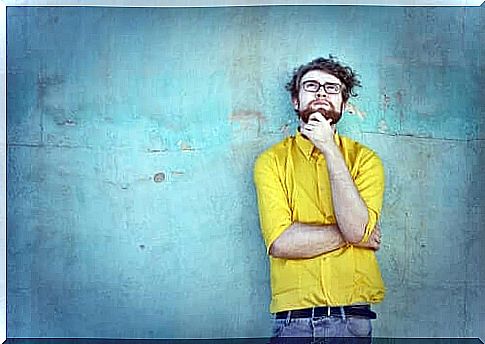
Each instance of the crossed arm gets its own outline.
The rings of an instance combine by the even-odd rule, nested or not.
[[[337,224],[318,226],[305,224],[296,222],[290,225],[272,244],[269,250],[270,255],[276,258],[297,259],[314,257],[350,244],[360,247],[376,250],[380,249],[381,236],[380,227],[376,225],[367,241],[362,243],[366,226],[369,220],[367,206],[361,197],[345,163],[343,156],[333,140],[333,129],[328,121],[318,113],[311,116],[308,124],[302,127],[302,133],[309,138],[325,157],[332,191],[332,198]]]
[[[292,223],[270,246],[269,254],[275,258],[296,259],[311,258],[332,251],[349,244],[359,247],[375,250],[380,249],[381,237],[380,226],[376,225],[367,241],[362,243],[364,233],[368,220],[367,208],[358,191],[346,166],[340,151],[337,149],[326,155],[327,164],[332,192],[332,198],[337,224],[327,225],[312,225],[296,222]]]
[[[270,255],[275,258],[296,259],[311,258],[335,250],[348,244],[344,239],[338,225],[320,225],[322,226],[310,225],[296,222],[291,225],[274,241],[269,250]],[[376,250],[380,249],[380,229],[377,224],[367,243],[358,243],[353,245],[360,247]]]

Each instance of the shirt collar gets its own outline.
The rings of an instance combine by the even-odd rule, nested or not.
[[[307,159],[310,160],[311,157],[314,150],[318,151],[311,141],[302,136],[302,135],[299,130],[298,130],[296,134],[296,141],[297,145]],[[339,147],[341,146],[340,137],[337,130],[336,131],[334,135],[334,139],[336,143]]]

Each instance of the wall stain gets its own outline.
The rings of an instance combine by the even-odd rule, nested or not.
[[[159,183],[163,182],[164,180],[165,182],[166,176],[164,172],[158,172],[160,173],[156,173],[153,178],[154,182]]]
[[[64,78],[60,75],[46,75],[39,72],[37,79],[37,104],[38,108],[43,109],[45,106],[45,99],[49,89],[64,84]]]
[[[231,122],[235,122],[239,123],[242,129],[250,129],[255,120],[257,124],[257,132],[259,137],[263,123],[266,122],[266,118],[263,113],[259,111],[249,110],[236,110],[230,114],[229,119]]]
[[[157,153],[166,152],[169,150],[165,148],[161,148],[163,149],[147,149],[147,152],[150,153]]]
[[[363,120],[367,115],[364,111],[360,110],[357,106],[351,103],[347,103],[345,107],[346,107],[346,111],[351,114],[356,115],[361,119]]]
[[[379,132],[382,133],[387,133],[389,129],[389,128],[386,121],[383,119],[382,119],[378,122],[378,126],[377,127]]]
[[[396,97],[396,101],[398,104],[402,104],[403,103],[404,91],[405,90],[399,89],[400,90],[396,91],[395,95]]]
[[[177,143],[181,151],[187,152],[194,151],[196,150],[193,147],[187,143],[182,141],[178,141],[178,143]]]
[[[386,93],[382,95],[383,103],[383,110],[385,111],[389,108],[391,100],[390,96]]]
[[[57,24],[59,20],[59,17],[57,16],[50,16],[49,21],[49,22],[53,24]]]
[[[58,119],[55,119],[55,123],[59,126],[76,126],[76,124],[77,124],[75,120],[69,118],[67,119],[56,118]]]

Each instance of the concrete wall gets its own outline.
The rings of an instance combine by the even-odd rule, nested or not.
[[[380,315],[374,330],[376,336],[485,336],[484,253],[485,238],[482,200],[484,52],[484,8],[316,7],[162,8],[7,8],[8,69],[7,114],[8,337],[206,337],[267,336],[270,332],[268,263],[260,233],[252,174],[253,161],[260,152],[295,130],[295,118],[283,86],[295,66],[330,52],[356,69],[364,84],[339,130],[371,147],[384,159],[387,183],[382,223],[384,243],[378,255],[388,290],[387,299],[376,308]]]

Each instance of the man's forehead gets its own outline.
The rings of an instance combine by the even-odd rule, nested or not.
[[[336,77],[324,71],[320,70],[311,70],[303,75],[301,82],[303,82],[309,80],[315,80],[321,83],[327,82],[341,84],[341,81]]]

